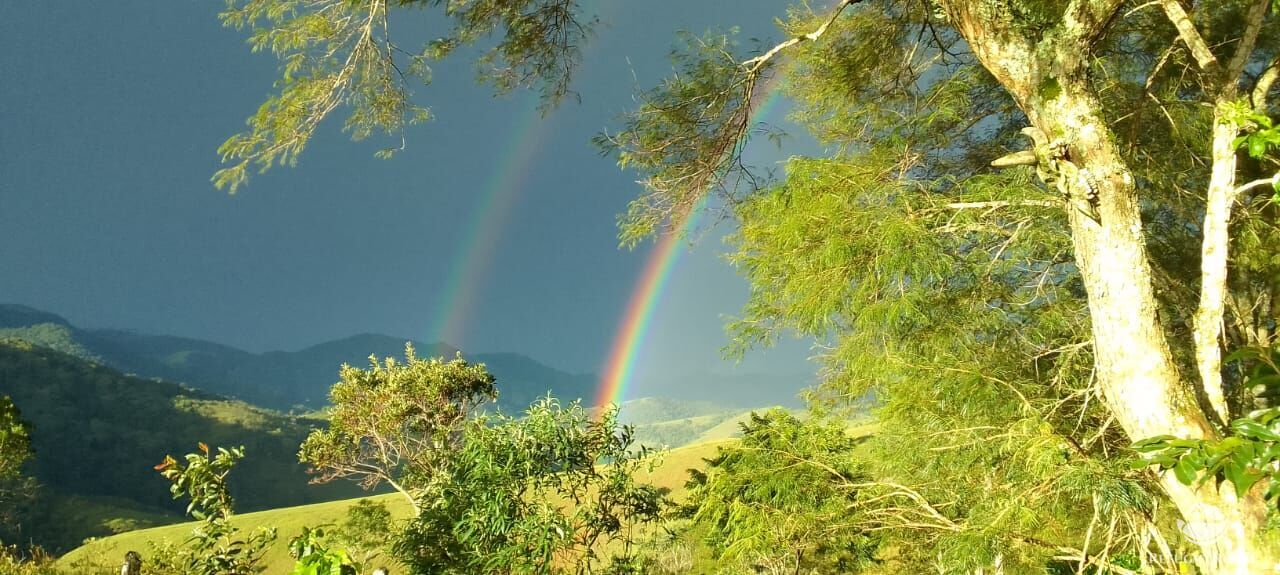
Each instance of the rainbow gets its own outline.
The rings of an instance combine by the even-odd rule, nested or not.
[[[594,405],[598,407],[622,403],[634,378],[638,358],[642,350],[658,304],[666,290],[673,270],[687,250],[678,249],[684,238],[697,228],[708,201],[705,195],[693,208],[679,227],[662,234],[648,257],[628,303],[612,344],[604,372],[600,381]],[[779,74],[775,74],[760,88],[763,100],[752,115],[752,125],[768,117],[782,98],[778,85]]]
[[[482,188],[480,199],[463,229],[465,235],[445,275],[445,285],[437,301],[428,332],[431,340],[465,348],[466,333],[475,299],[488,275],[495,252],[513,208],[518,202],[522,186],[550,131],[550,122],[545,121],[534,97],[530,97],[526,109],[513,125],[511,136],[498,158],[506,158]],[[615,4],[611,2],[597,7],[597,18],[604,20],[606,9]]]
[[[549,122],[543,121],[536,105],[530,102],[525,112],[513,126],[512,137],[499,157],[505,159],[483,187],[480,199],[463,229],[465,235],[448,269],[445,287],[439,298],[432,325],[429,332],[434,340],[457,346],[464,346],[466,328],[476,297],[484,282],[503,230],[518,199],[522,185],[549,131]]]

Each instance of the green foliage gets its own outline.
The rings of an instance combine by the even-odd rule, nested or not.
[[[398,558],[418,573],[460,574],[483,573],[584,573],[613,565],[620,570],[631,561],[633,532],[657,520],[664,504],[663,491],[637,481],[636,472],[656,465],[645,448],[633,452],[631,430],[617,427],[616,410],[609,409],[594,418],[576,402],[565,408],[550,398],[531,405],[521,418],[486,414],[467,423],[457,448],[441,453],[444,459],[432,481],[426,484],[420,497],[422,514],[410,521],[393,548]]]
[[[631,246],[658,230],[669,219],[675,229],[694,209],[700,209],[702,194],[713,190],[729,197],[736,186],[755,177],[738,160],[745,136],[753,130],[764,128],[752,125],[750,100],[753,88],[772,72],[771,66],[764,66],[744,76],[739,75],[740,46],[732,34],[708,34],[702,37],[684,33],[670,58],[677,73],[669,77],[658,87],[643,94],[640,108],[628,115],[627,128],[616,134],[601,134],[594,141],[605,153],[616,153],[620,167],[637,169],[649,176],[646,182],[648,193],[630,202],[626,215],[620,218],[622,244]]]
[[[725,568],[762,570],[766,565],[791,565],[796,572],[853,573],[870,560],[876,548],[876,538],[863,531],[857,512],[860,483],[867,480],[853,457],[857,441],[846,433],[844,424],[800,420],[786,411],[776,409],[762,414],[754,414],[743,426],[742,442],[721,448],[705,471],[691,470],[689,501],[681,509]]]
[[[218,448],[215,456],[204,443],[199,443],[199,453],[189,453],[184,457],[185,465],[170,456],[154,468],[172,483],[170,490],[174,499],[190,498],[186,511],[201,523],[178,552],[175,561],[183,575],[250,575],[262,571],[261,558],[264,551],[276,538],[276,530],[268,528],[260,529],[244,538],[230,521],[233,511],[233,500],[227,488],[227,477],[236,464],[243,458],[244,448]]]
[[[1280,127],[1274,125],[1270,117],[1263,113],[1255,111],[1244,102],[1238,102],[1225,114],[1228,120],[1239,126],[1244,133],[1236,138],[1233,142],[1233,147],[1246,150],[1250,157],[1257,159],[1263,159],[1272,149],[1280,149]]]
[[[1137,442],[1132,447],[1144,457],[1134,464],[1144,467],[1153,463],[1163,471],[1172,470],[1179,481],[1187,485],[1200,484],[1212,478],[1218,483],[1230,481],[1237,495],[1242,497],[1256,484],[1265,480],[1265,498],[1272,503],[1280,503],[1280,476],[1275,472],[1280,460],[1280,407],[1252,412],[1231,422],[1232,435],[1220,440],[1202,440],[1182,439],[1167,435],[1144,439]]]
[[[392,536],[397,529],[393,522],[391,512],[383,502],[362,499],[347,510],[346,517],[336,531],[336,539],[344,545],[351,557],[356,558],[360,564],[367,564],[389,547],[392,541]]]
[[[330,391],[331,408],[328,428],[313,431],[302,444],[299,454],[300,461],[311,465],[319,483],[341,478],[356,478],[368,489],[385,481],[414,501],[414,493],[436,473],[442,452],[454,448],[459,428],[486,402],[496,398],[494,379],[482,364],[468,364],[459,357],[448,362],[437,359],[422,360],[417,358],[411,345],[406,345],[404,364],[388,357],[381,365],[375,357],[371,357],[369,370],[344,365],[340,371],[340,380]]]
[[[1155,465],[1162,471],[1172,471],[1179,481],[1187,485],[1201,485],[1213,478],[1216,487],[1227,480],[1240,498],[1257,484],[1264,485],[1263,497],[1272,504],[1280,507],[1280,406],[1253,411],[1230,422],[1230,436],[1221,439],[1207,440],[1194,440],[1164,435],[1134,442],[1133,447],[1141,456],[1133,464],[1139,468]],[[1227,360],[1250,361],[1253,365],[1245,384],[1266,390],[1273,390],[1280,385],[1280,348],[1245,348],[1232,354]],[[1275,393],[1258,393],[1272,398]]]
[[[23,465],[31,455],[30,435],[27,424],[23,422],[20,412],[9,396],[0,396],[0,482],[12,480],[19,476]]]
[[[234,193],[248,178],[250,167],[262,172],[278,164],[294,165],[320,122],[341,106],[351,110],[343,126],[358,141],[377,133],[397,136],[408,125],[428,120],[429,110],[413,101],[411,84],[431,81],[431,63],[446,57],[462,46],[473,45],[495,34],[497,38],[477,60],[481,75],[500,94],[522,86],[538,86],[546,107],[555,106],[567,93],[581,46],[595,21],[583,15],[576,0],[484,0],[445,3],[439,0],[226,0],[227,9],[219,15],[225,26],[248,31],[251,50],[271,52],[281,61],[276,90],[247,121],[249,129],[228,139],[219,149],[223,162],[231,165],[213,175],[213,183]],[[393,17],[421,13],[412,8],[441,8],[449,30],[441,37],[407,49],[390,38],[389,30]],[[383,148],[377,155],[386,158],[404,146]]]
[[[23,421],[22,416],[10,397],[0,395],[0,544],[6,540],[15,540],[21,537],[26,517],[36,492],[36,484],[34,480],[23,473],[24,466],[32,456],[32,452],[29,425]]]
[[[289,575],[344,575],[357,573],[359,569],[353,567],[351,559],[345,550],[330,548],[325,541],[325,532],[323,526],[313,528],[304,528],[301,534],[292,539],[289,544],[290,554],[297,561]]]

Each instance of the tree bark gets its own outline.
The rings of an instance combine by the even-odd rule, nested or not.
[[[1056,180],[1059,190],[1077,202],[1087,197],[1096,202],[1096,220],[1082,210],[1068,209],[1076,262],[1087,292],[1096,361],[1096,375],[1107,407],[1132,439],[1166,435],[1195,439],[1216,437],[1215,428],[1176,366],[1159,317],[1134,180],[1102,113],[1102,105],[1087,79],[1087,62],[1093,42],[1121,2],[1103,0],[1077,0],[1069,3],[1061,26],[1033,38],[1016,27],[1017,18],[999,3],[950,0],[943,2],[949,16],[982,63],[1010,93],[1032,123],[1061,149],[1059,161],[1075,168]],[[1277,560],[1258,537],[1267,510],[1256,490],[1238,501],[1228,482],[1220,492],[1210,484],[1197,490],[1181,484],[1170,472],[1161,478],[1162,487],[1199,540],[1198,566],[1206,574],[1247,575],[1272,572]]]
[[[1237,194],[1235,189],[1236,155],[1232,143],[1238,131],[1236,127],[1222,117],[1223,110],[1221,104],[1214,111],[1211,175],[1207,192],[1202,234],[1200,298],[1193,329],[1197,366],[1207,399],[1216,413],[1218,424],[1224,426],[1230,421],[1231,415],[1228,409],[1223,384],[1221,354],[1221,341],[1223,330],[1224,305],[1227,295],[1228,253],[1230,244],[1229,227],[1233,207]]]

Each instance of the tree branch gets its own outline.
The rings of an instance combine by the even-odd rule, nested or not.
[[[1269,178],[1265,178],[1254,180],[1235,188],[1233,195],[1237,196],[1242,193],[1257,187],[1267,186],[1268,185],[1275,186],[1280,185],[1280,173],[1277,174]]]
[[[1235,52],[1228,64],[1224,80],[1227,84],[1223,87],[1230,92],[1234,92],[1237,80],[1247,64],[1255,46],[1262,26],[1266,11],[1272,0],[1255,0],[1254,4],[1250,9],[1245,20],[1246,26]]]
[[[1251,94],[1251,103],[1256,111],[1263,112],[1266,110],[1269,93],[1274,83],[1280,75],[1280,56],[1277,56],[1262,73],[1259,77]]]
[[[828,19],[814,31],[789,39],[776,45],[761,55],[742,62],[742,66],[746,68],[753,74],[757,72],[771,59],[784,50],[806,41],[814,41],[820,38],[848,6],[862,2],[864,0],[841,0],[839,4],[834,7]]]
[[[1072,0],[1064,12],[1063,24],[1075,41],[1083,41],[1090,44],[1103,32],[1119,8],[1123,4],[1123,0]]]
[[[1160,0],[1160,5],[1177,30],[1181,39],[1188,47],[1202,70],[1212,74],[1217,72],[1221,65],[1210,49],[1204,39],[1196,29],[1189,16],[1177,0]]]

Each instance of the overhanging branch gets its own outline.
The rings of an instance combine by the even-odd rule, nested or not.
[[[1245,29],[1237,46],[1234,54],[1228,64],[1224,81],[1228,83],[1224,86],[1228,91],[1235,87],[1235,83],[1247,64],[1255,46],[1262,27],[1266,11],[1273,0],[1255,0],[1246,17]]]
[[[794,37],[778,44],[759,56],[744,61],[742,65],[751,75],[759,72],[767,62],[786,49],[806,41],[814,41],[820,38],[842,13],[845,9],[854,4],[860,3],[864,0],[843,0],[833,8],[829,17],[814,31]]]

